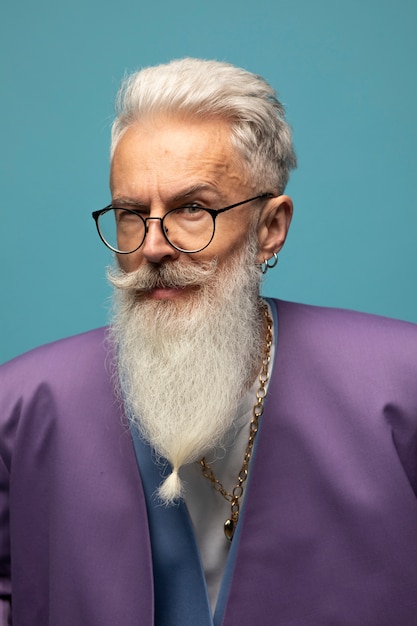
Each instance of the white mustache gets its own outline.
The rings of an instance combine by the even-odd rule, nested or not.
[[[217,269],[217,259],[212,259],[211,261],[199,264],[195,263],[166,263],[159,265],[145,265],[132,272],[127,273],[119,268],[108,267],[107,271],[107,278],[114,287],[120,290],[125,291],[145,292],[157,288],[184,288],[190,286],[202,286],[212,279]]]

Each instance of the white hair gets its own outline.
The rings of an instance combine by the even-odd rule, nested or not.
[[[184,119],[222,119],[230,124],[232,146],[236,148],[245,166],[255,183],[270,191],[283,193],[291,170],[296,167],[296,158],[292,143],[291,130],[285,118],[284,109],[274,90],[262,77],[223,62],[187,58],[143,69],[126,77],[122,83],[116,101],[116,117],[112,129],[111,158],[125,130],[142,119],[164,115]]]

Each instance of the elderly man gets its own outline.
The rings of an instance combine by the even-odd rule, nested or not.
[[[293,202],[283,191],[295,161],[289,128],[274,91],[262,78],[223,63],[187,59],[135,73],[122,85],[112,137],[111,205],[93,213],[101,240],[115,253],[116,264],[108,273],[115,292],[114,314],[109,330],[98,330],[32,351],[1,368],[0,436],[0,568],[1,626],[139,626],[254,626],[410,626],[417,623],[417,331],[414,325],[361,314],[261,299],[261,274],[276,264],[290,225]]]

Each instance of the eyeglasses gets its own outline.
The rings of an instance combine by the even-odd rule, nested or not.
[[[143,217],[139,211],[109,205],[103,209],[93,212],[92,216],[95,221],[98,233],[104,244],[113,251],[120,254],[129,254],[138,250],[144,242],[149,227],[148,222],[152,220],[158,220],[161,225],[162,232],[166,240],[172,247],[181,252],[188,253],[200,252],[210,244],[215,234],[216,219],[219,214],[247,203],[260,199],[275,197],[270,192],[262,194],[217,210],[201,207],[196,204],[189,204],[170,210],[162,217]]]

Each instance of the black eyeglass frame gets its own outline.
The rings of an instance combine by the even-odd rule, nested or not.
[[[122,207],[114,207],[111,203],[102,209],[92,212],[92,216],[95,222],[97,230],[101,240],[109,249],[118,254],[131,254],[137,251],[144,243],[148,230],[148,220],[159,220],[161,225],[162,234],[170,246],[182,253],[191,254],[199,252],[203,250],[209,246],[215,235],[216,219],[218,215],[236,207],[246,204],[253,201],[265,198],[271,198],[275,197],[273,193],[264,193],[254,197],[241,201],[220,209],[213,209],[202,207],[197,207],[201,210],[205,211],[211,215],[213,222],[213,232],[211,237],[207,244],[202,247],[195,250],[185,250],[174,245],[169,239],[164,228],[164,220],[170,214],[178,210],[178,208],[171,209],[162,217],[148,217],[144,218],[139,212],[132,209],[125,209]],[[108,243],[103,236],[100,230],[99,223],[99,219],[102,214],[115,209],[122,209],[127,212],[134,214],[142,220],[144,225],[144,234],[141,243],[134,249],[128,252],[119,250]],[[187,204],[180,207],[181,209],[188,208],[194,208],[194,204]]]

